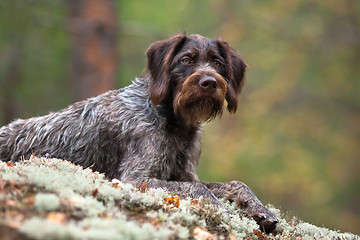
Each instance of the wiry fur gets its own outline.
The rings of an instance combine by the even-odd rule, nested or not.
[[[222,114],[225,99],[230,113],[236,112],[237,98],[243,84],[246,65],[241,56],[220,39],[211,40],[198,35],[187,36],[183,34],[152,44],[147,52],[149,74],[135,81],[129,86],[122,89],[109,91],[101,95],[74,104],[62,110],[40,117],[36,117],[25,120],[17,120],[0,129],[0,161],[19,161],[23,156],[26,160],[32,153],[65,159],[77,164],[105,173],[108,178],[116,178],[139,186],[145,182],[148,187],[163,187],[175,193],[187,196],[204,196],[209,198],[216,204],[223,207],[216,197],[226,197],[229,201],[234,201],[259,223],[263,230],[270,232],[276,227],[277,220],[274,214],[264,207],[249,188],[241,182],[217,183],[200,183],[196,174],[200,153],[201,128],[204,122]]]
[[[189,129],[187,134],[195,136],[189,140],[179,139],[167,133],[164,127],[166,120],[156,109],[152,104],[148,96],[148,87],[149,75],[141,80],[137,79],[133,84],[123,89],[110,91],[96,97],[74,104],[63,110],[45,116],[22,120],[17,120],[0,129],[0,160],[7,161],[7,160],[18,161],[23,155],[27,160],[33,152],[69,160],[76,164],[86,167],[92,166],[92,168],[100,172],[104,172],[110,179],[115,177],[125,181],[140,178],[149,177],[172,180],[182,180],[183,176],[180,169],[191,169],[195,173],[200,152],[200,128]],[[194,162],[183,162],[184,166],[177,166],[176,156],[178,151],[184,153],[186,159],[198,159]],[[197,180],[196,174],[185,177],[189,180]],[[163,152],[162,156],[158,156],[160,152]]]

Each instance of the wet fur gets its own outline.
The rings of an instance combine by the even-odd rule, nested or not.
[[[145,181],[148,187],[163,187],[177,194],[194,197],[205,196],[218,206],[223,207],[216,197],[222,197],[235,202],[251,217],[257,220],[263,230],[270,233],[276,226],[277,221],[274,214],[264,207],[254,194],[245,184],[235,181],[227,183],[200,183],[196,174],[201,148],[202,127],[204,123],[222,114],[225,100],[230,113],[237,112],[237,99],[245,80],[246,65],[242,57],[221,39],[210,40],[199,35],[190,35],[180,34],[168,39],[157,42],[151,45],[146,53],[148,60],[148,73],[125,88],[109,91],[101,95],[76,103],[62,110],[47,115],[24,120],[20,119],[0,128],[0,160],[17,162],[22,158],[28,159],[32,153],[69,160],[74,163],[104,173],[110,178],[117,178],[125,182],[129,182],[139,187]],[[206,77],[217,82],[212,89],[198,83]],[[183,61],[188,57],[190,61]]]

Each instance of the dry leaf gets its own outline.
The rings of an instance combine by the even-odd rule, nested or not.
[[[92,196],[95,197],[96,197],[96,196],[98,193],[98,189],[96,189],[92,192]]]
[[[55,223],[61,224],[65,224],[66,222],[66,215],[64,213],[60,212],[49,212],[47,215],[48,220]]]
[[[8,161],[7,164],[8,167],[13,167],[14,165],[14,163],[10,161]]]
[[[199,200],[197,199],[193,199],[190,204],[193,205],[191,206],[198,205],[199,204]]]
[[[157,225],[160,225],[161,223],[157,221],[154,221],[150,223],[155,226]]]
[[[199,227],[195,227],[194,232],[193,230],[194,239],[199,240],[209,240],[214,238],[214,235],[203,229]]]
[[[123,185],[124,187],[123,183],[119,180],[115,178],[111,180],[111,184],[112,184],[114,188],[119,189],[117,188],[123,189]]]
[[[29,196],[26,202],[27,205],[30,206],[34,205],[35,201],[35,200],[34,196],[30,196],[30,198]]]
[[[171,205],[169,204],[171,204],[175,206],[175,207],[179,207],[179,202],[180,204],[179,197],[177,196],[170,196],[172,197],[168,197],[164,199],[165,204]]]
[[[98,216],[104,219],[108,218],[107,217],[103,212],[98,212]]]

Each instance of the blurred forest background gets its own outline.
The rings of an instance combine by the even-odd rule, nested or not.
[[[198,173],[203,181],[227,181],[236,179],[246,182],[264,203],[271,203],[292,215],[297,215],[304,220],[319,225],[360,234],[360,2],[356,0],[299,1],[237,1],[233,0],[171,1],[51,0],[2,0],[0,7],[0,126],[16,118],[26,118],[58,110],[78,100],[93,96],[112,88],[118,88],[128,85],[136,76],[140,76],[145,66],[144,52],[152,42],[166,38],[182,30],[188,33],[198,33],[211,38],[223,37],[232,47],[241,52],[249,66],[246,87],[240,99],[240,108],[235,115],[224,114],[222,119],[209,123],[205,129],[202,158]]]

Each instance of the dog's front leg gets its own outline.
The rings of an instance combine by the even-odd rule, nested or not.
[[[232,214],[217,198],[203,183],[199,182],[190,182],[170,181],[162,180],[154,178],[149,178],[134,182],[131,182],[133,185],[140,189],[144,187],[155,188],[161,188],[170,191],[171,193],[185,197],[197,198],[202,197],[209,199],[212,203],[225,210],[227,213]]]
[[[263,205],[248,186],[241,182],[235,181],[224,183],[203,183],[216,197],[227,199],[231,202],[235,202],[240,208],[244,210],[247,215],[255,220],[260,226],[261,230],[269,233],[275,230],[278,220],[273,212],[272,212]]]

